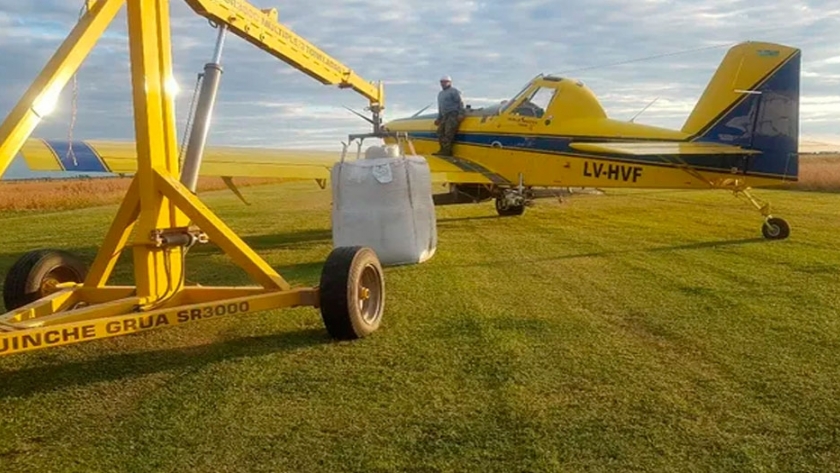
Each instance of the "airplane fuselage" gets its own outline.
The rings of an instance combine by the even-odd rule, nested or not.
[[[439,148],[434,115],[388,122],[388,131],[407,133],[417,153],[434,162],[434,169],[441,169],[448,165],[453,172],[476,169],[496,184],[505,183],[519,185],[520,174],[524,185],[536,187],[615,187],[708,189],[715,186],[726,187],[734,178],[751,187],[775,186],[784,183],[779,177],[749,173],[747,157],[735,154],[703,155],[660,154],[653,156],[622,155],[615,153],[584,152],[573,148],[572,144],[615,141],[644,143],[651,140],[672,142],[676,151],[688,136],[676,131],[604,118],[578,121],[564,126],[526,117],[493,116],[489,117],[468,116],[461,124],[453,150],[455,161],[434,155]],[[584,132],[583,127],[601,131],[600,135]]]
[[[539,75],[511,100],[486,108],[468,109],[456,135],[451,158],[432,155],[439,150],[435,112],[391,121],[385,125],[385,131],[406,134],[417,152],[431,161],[449,161],[449,166],[434,162],[433,169],[449,168],[452,172],[479,172],[485,183],[542,187],[724,188],[776,186],[797,179],[799,52],[794,49],[767,43],[746,43],[728,53],[682,130],[675,130],[609,118],[593,92],[581,82],[573,79]],[[438,180],[446,181],[445,172]]]

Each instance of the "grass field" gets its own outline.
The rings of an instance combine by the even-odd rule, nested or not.
[[[614,191],[601,196],[578,195],[565,202],[541,201],[519,218],[497,219],[492,204],[438,208],[439,248],[427,264],[386,269],[387,301],[384,325],[373,337],[352,343],[330,342],[315,309],[298,309],[204,322],[0,359],[0,466],[3,472],[24,471],[288,471],[293,472],[378,471],[676,471],[840,471],[840,194],[784,191],[759,191],[792,226],[790,240],[772,242],[761,239],[759,214],[724,192]],[[205,193],[205,201],[294,284],[315,285],[331,246],[329,194],[308,183],[251,187],[243,192],[257,207],[245,207],[228,192]],[[69,248],[91,259],[116,206],[2,216],[0,270],[4,274],[21,252],[40,247]],[[190,279],[207,284],[241,284],[249,281],[211,247],[190,252]],[[129,282],[130,266],[121,266],[116,282]]]

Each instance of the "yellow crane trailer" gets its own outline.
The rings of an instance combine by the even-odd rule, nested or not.
[[[220,60],[226,32],[230,31],[324,84],[353,89],[369,100],[375,132],[379,132],[384,104],[384,86],[364,81],[354,72],[278,22],[276,9],[261,10],[243,0],[186,0],[190,7],[220,29],[213,60],[206,65],[183,169],[179,169],[174,102],[177,85],[172,74],[169,0],[87,0],[83,16],[0,127],[0,176],[42,119],[54,109],[60,93],[124,4],[127,12],[137,158],[137,171],[90,268],[73,254],[59,250],[37,250],[26,253],[12,266],[4,281],[4,301],[9,312],[0,316],[0,356],[126,334],[221,316],[234,316],[280,308],[306,306],[318,308],[328,333],[335,339],[348,340],[365,337],[380,327],[384,309],[384,276],[376,252],[366,247],[337,247],[328,255],[317,287],[293,288],[195,196],[195,187],[221,72]],[[192,246],[209,242],[216,244],[259,285],[244,287],[185,286],[185,257]],[[134,286],[108,286],[109,278],[133,231]]]

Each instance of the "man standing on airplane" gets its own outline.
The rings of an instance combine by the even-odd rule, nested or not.
[[[441,78],[440,83],[442,89],[438,96],[438,115],[435,123],[438,127],[437,132],[440,145],[440,149],[437,154],[445,156],[451,156],[453,143],[460,124],[463,120],[465,116],[465,106],[460,91],[453,87],[451,79],[448,75]]]

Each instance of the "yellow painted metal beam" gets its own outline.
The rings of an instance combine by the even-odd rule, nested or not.
[[[70,311],[58,312],[51,315],[40,317],[19,323],[19,326],[29,328],[45,327],[84,321],[106,317],[117,316],[123,314],[129,314],[142,303],[138,297],[130,297],[128,298],[114,300]]]
[[[135,281],[138,295],[153,302],[166,299],[173,287],[179,287],[184,278],[180,248],[174,248],[167,252],[152,245],[152,234],[157,229],[173,227],[177,219],[177,211],[171,208],[162,193],[156,188],[154,176],[158,171],[170,175],[177,175],[178,159],[174,146],[175,132],[173,116],[169,113],[173,108],[171,91],[166,90],[167,81],[171,82],[172,75],[168,21],[165,14],[168,10],[166,0],[133,0],[128,3],[128,22],[135,118],[135,129],[138,163],[137,177],[139,186],[140,211],[134,248]]]
[[[125,197],[121,204],[101,247],[100,248],[84,282],[84,287],[103,287],[107,282],[130,236],[132,230],[140,212],[139,202],[138,177],[133,178]]]
[[[135,294],[136,290],[135,286],[111,286],[107,287],[83,286],[75,288],[75,292],[78,296],[78,300],[90,304],[99,304],[119,299],[123,299],[131,297]]]
[[[287,290],[292,288],[282,277],[244,242],[240,237],[215,215],[194,195],[173,177],[156,173],[156,184],[179,208],[209,236],[210,240],[216,244],[239,266],[249,274],[254,281],[266,287]]]
[[[262,10],[243,0],[185,0],[189,5],[199,14],[226,26],[234,33],[258,47],[298,69],[323,84],[337,85],[342,88],[350,88],[366,97],[372,106],[384,107],[384,87],[381,83],[375,84],[364,80],[351,69],[278,22],[277,9]]]
[[[124,4],[126,0],[100,0],[90,4],[90,9],[80,20],[6,119],[0,127],[0,175],[4,174],[11,162],[44,116],[52,112],[56,105],[62,90],[69,80],[74,75],[97,41]]]
[[[170,308],[179,306],[196,304],[250,296],[255,296],[277,291],[277,289],[267,289],[263,287],[220,287],[198,286],[184,287],[171,301],[160,308]]]
[[[0,316],[0,322],[12,324],[17,324],[55,313],[73,305],[79,300],[78,295],[73,289],[64,289],[56,292],[31,303],[21,307],[14,311]]]
[[[196,304],[147,312],[113,316],[98,316],[106,313],[116,306],[109,306],[96,315],[96,307],[87,319],[54,326],[40,327],[8,332],[0,332],[0,356],[118,336],[214,318],[243,315],[280,308],[312,305],[312,301],[317,299],[317,291],[312,289],[295,289],[288,291],[279,291],[213,302]],[[115,301],[115,304],[121,304],[125,301]]]

